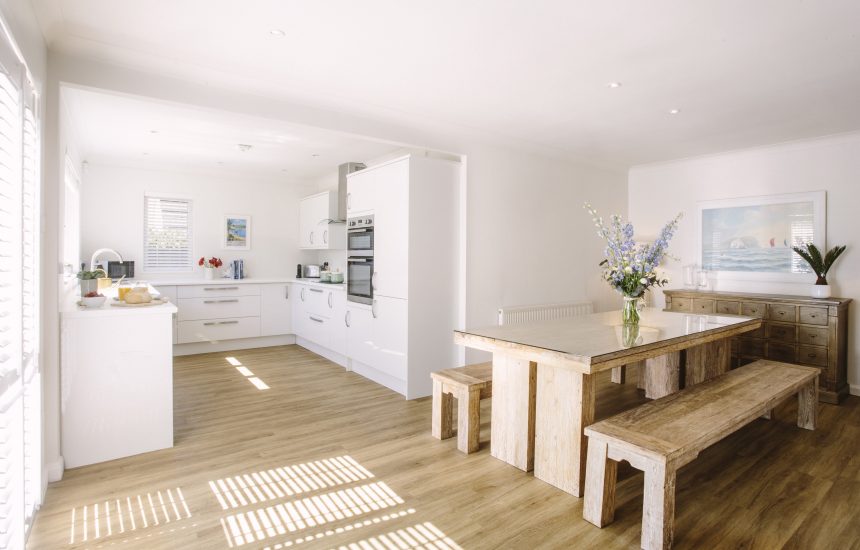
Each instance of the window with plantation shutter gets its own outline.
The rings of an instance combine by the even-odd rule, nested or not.
[[[22,253],[22,109],[19,71],[11,70],[16,67],[0,56],[0,548],[23,548],[24,532],[24,463],[23,440],[24,412],[23,397],[21,297],[22,287],[21,265]]]
[[[190,271],[192,267],[192,258],[191,203],[190,199],[152,196],[148,195],[144,197],[144,272],[171,272]]]

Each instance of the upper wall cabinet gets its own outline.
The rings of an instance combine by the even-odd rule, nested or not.
[[[331,225],[328,220],[337,219],[337,193],[333,191],[326,191],[302,199],[300,203],[300,233],[299,237],[300,248],[307,249],[344,249],[346,242],[346,225],[341,223]]]

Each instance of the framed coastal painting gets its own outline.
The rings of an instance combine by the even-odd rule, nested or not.
[[[250,250],[251,224],[251,217],[246,215],[226,215],[224,218],[223,232],[224,236],[223,245],[223,249],[236,250]]]
[[[809,278],[810,268],[791,248],[810,242],[823,249],[825,244],[826,210],[826,191],[810,192],[698,202],[698,262],[702,269],[716,274],[718,278],[767,281],[802,282]]]

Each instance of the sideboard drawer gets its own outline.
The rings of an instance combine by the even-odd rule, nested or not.
[[[795,346],[788,344],[773,342],[768,342],[767,358],[778,361],[789,362],[795,362]]]
[[[828,312],[827,308],[812,307],[806,306],[800,306],[799,311],[799,322],[801,323],[819,325],[828,325]]]
[[[260,336],[260,317],[246,317],[244,318],[183,321],[179,322],[179,343],[205,342],[254,337]]]
[[[692,308],[693,313],[700,314],[711,314],[715,312],[715,301],[711,299],[693,299]]]
[[[740,313],[740,303],[736,301],[725,301],[717,300],[716,303],[716,313],[721,314],[732,314],[736,315]]]
[[[764,340],[754,339],[740,339],[740,355],[747,356],[764,357]]]
[[[207,319],[217,319],[241,317],[251,317],[260,315],[260,296],[235,296],[231,297],[185,298],[178,299],[178,321],[183,321]]]
[[[769,319],[793,323],[796,322],[796,318],[797,306],[781,304],[770,304],[768,308],[769,312]]]
[[[692,298],[673,297],[671,304],[671,310],[678,312],[692,312]]]
[[[178,286],[178,298],[205,298],[218,297],[241,296],[259,296],[262,292],[259,284],[243,284],[237,283],[235,284],[219,284]]]
[[[798,342],[802,344],[826,346],[828,342],[828,334],[827,329],[821,328],[802,326],[798,326]]]
[[[764,318],[767,308],[767,303],[751,302],[743,302],[741,305],[741,315],[751,317]]]
[[[798,345],[797,362],[820,366],[824,366],[827,364],[828,354],[827,348],[816,346]]]
[[[772,340],[783,342],[792,343],[796,342],[797,338],[797,329],[796,325],[783,323],[777,323],[769,323],[768,330],[768,337]]]

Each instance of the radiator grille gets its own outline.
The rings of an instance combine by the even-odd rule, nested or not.
[[[590,302],[577,302],[575,303],[566,303],[502,308],[498,310],[498,321],[499,325],[504,325],[519,324],[536,321],[563,319],[577,316],[589,314],[593,312],[593,304]]]

